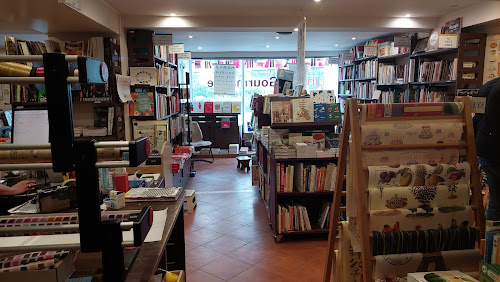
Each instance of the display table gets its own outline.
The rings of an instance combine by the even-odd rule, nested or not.
[[[183,208],[183,204],[185,196],[184,190],[176,202],[145,202],[127,203],[123,210],[138,210],[145,206],[150,206],[156,211],[168,208],[167,217],[162,239],[157,242],[144,243],[141,247],[140,251],[134,263],[128,273],[126,281],[148,281],[158,268],[170,270],[186,270],[185,261],[184,227]],[[101,253],[78,253],[75,263],[75,271],[71,278],[80,277],[93,276],[98,280],[102,279],[102,274]]]

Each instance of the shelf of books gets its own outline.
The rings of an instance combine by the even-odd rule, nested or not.
[[[120,46],[115,38],[107,37],[90,37],[85,40],[60,42],[48,39],[43,42],[29,41],[13,37],[6,36],[6,55],[40,55],[47,52],[63,52],[74,55],[83,55],[100,59],[108,65],[109,75],[107,83],[102,85],[88,85],[72,84],[71,89],[75,121],[75,138],[83,140],[94,139],[102,141],[111,140],[123,140],[125,129],[123,120],[123,107],[117,95],[115,74],[121,74]],[[23,107],[47,107],[45,90],[43,86],[31,84],[27,85],[13,85],[9,86],[11,104],[14,108]],[[41,62],[35,63],[31,66],[35,68],[44,67]],[[76,68],[75,62],[69,68]]]

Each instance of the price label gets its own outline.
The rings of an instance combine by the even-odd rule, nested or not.
[[[377,56],[377,47],[375,46],[365,46],[364,49],[364,57],[372,57]]]
[[[485,113],[486,101],[486,97],[471,97],[471,101],[472,111],[474,113]]]
[[[173,44],[172,41],[172,35],[170,34],[168,35],[154,35],[154,45],[159,46],[168,46]]]
[[[328,60],[328,64],[338,64],[339,60],[337,57],[330,57]]]
[[[409,37],[407,36],[395,36],[394,39],[394,47],[409,47],[411,46],[411,42]]]
[[[168,50],[170,54],[175,54],[184,53],[184,44],[173,44],[168,46]]]
[[[177,56],[178,59],[191,59],[191,52],[186,52],[182,53],[178,53]]]

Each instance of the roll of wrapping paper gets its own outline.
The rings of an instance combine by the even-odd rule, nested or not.
[[[43,150],[6,150],[0,151],[0,163],[8,163],[12,164],[25,163],[46,163],[52,161],[51,153],[51,149],[45,149]],[[98,161],[103,161],[122,160],[120,148],[98,148],[97,153]]]
[[[390,255],[380,255],[375,257],[374,271],[373,272],[374,279],[379,279],[401,277],[407,277],[407,273],[419,272],[452,270],[458,270],[465,273],[472,272],[478,272],[480,255],[479,250],[475,249],[473,250],[443,251],[444,252],[429,254],[413,253]]]
[[[472,215],[470,206],[465,207],[449,207],[429,208],[382,210],[374,210],[370,211],[370,226],[369,230],[379,232],[408,231],[432,229],[451,228],[459,226],[467,226],[471,220]]]
[[[409,123],[376,123],[361,125],[361,138],[363,145],[388,145],[411,144],[426,144],[449,143],[457,143],[462,139],[464,123]]]
[[[442,103],[397,103],[383,104],[379,103],[373,104],[361,104],[362,112],[366,113],[366,117],[374,119],[406,117],[450,116],[458,115],[462,112],[464,107],[463,103],[457,102],[446,102]]]
[[[432,253],[444,251],[455,250],[474,249],[476,244],[477,230],[471,227],[462,227],[460,228],[434,229],[413,231],[395,232],[373,232],[373,242],[372,246],[373,256],[394,254],[411,253]]]
[[[342,221],[340,233],[340,238],[338,254],[339,260],[336,261],[342,264],[340,267],[342,270],[341,276],[339,281],[350,281],[361,282],[362,268],[360,253],[355,253],[352,248],[350,236],[351,230],[350,230],[348,222]]]
[[[454,186],[461,184],[470,184],[470,165],[467,163],[459,163],[454,165],[443,164],[439,164],[435,166],[427,165],[415,165],[394,167],[386,166],[369,166],[368,169],[369,173],[368,188],[406,187],[423,186],[435,186],[439,185]]]
[[[53,267],[60,259],[56,258],[54,259],[50,259],[31,263],[24,265],[14,266],[6,268],[2,268],[1,267],[0,272],[15,272],[33,270],[38,270],[47,269]]]
[[[68,251],[44,251],[40,252],[36,252],[21,254],[0,259],[0,268],[5,268],[13,266],[25,265],[26,264],[44,260],[56,258],[62,258],[70,252]]]
[[[37,215],[39,216],[27,217],[4,217],[0,218],[0,228],[5,227],[33,226],[38,226],[69,224],[74,224],[78,223],[78,215],[67,215],[69,216],[59,215],[55,216],[51,215],[43,216],[45,215]],[[101,214],[101,220],[117,219],[121,219],[126,222],[130,217],[130,213],[126,213],[125,211],[119,213]]]
[[[25,77],[36,76],[43,77],[44,73],[43,68],[37,68],[30,66],[18,63],[10,62],[0,62],[0,76],[5,77]]]
[[[464,206],[468,205],[470,196],[470,189],[468,184],[460,184],[447,186],[446,185],[430,186],[402,187],[391,187],[369,188],[369,210],[386,210],[402,208],[417,208],[425,206],[434,207],[443,207]]]
[[[391,166],[401,165],[424,164],[434,165],[439,163],[442,164],[456,164],[459,159],[459,149],[448,148],[446,149],[424,149],[398,151],[394,150],[362,150],[362,159],[363,167],[374,166],[380,166],[384,165]]]

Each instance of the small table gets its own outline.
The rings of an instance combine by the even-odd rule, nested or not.
[[[251,158],[247,156],[240,156],[236,157],[236,158],[238,162],[237,167],[243,170],[245,168],[247,173],[250,169],[250,165],[249,165]]]

